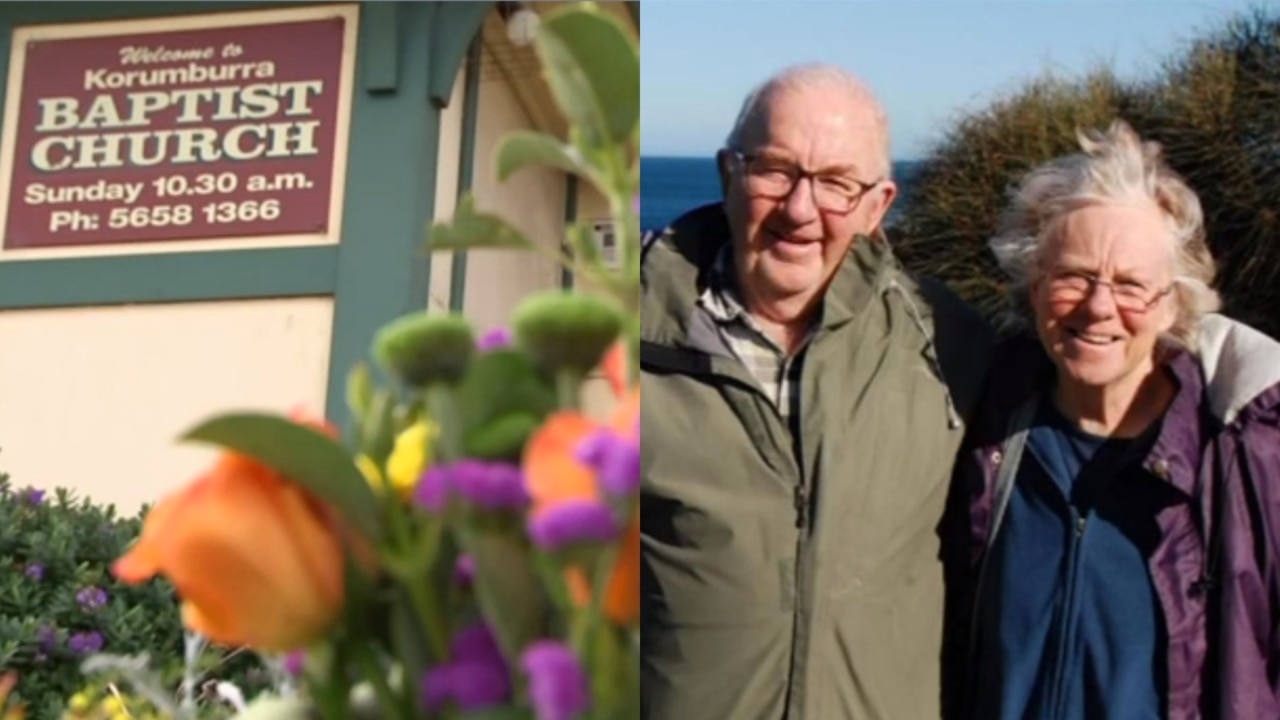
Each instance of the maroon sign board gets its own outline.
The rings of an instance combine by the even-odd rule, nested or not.
[[[0,156],[2,255],[71,247],[176,243],[188,248],[195,241],[215,241],[214,248],[236,239],[336,242],[340,223],[357,19],[355,6],[326,6],[116,22],[17,28],[14,32]]]

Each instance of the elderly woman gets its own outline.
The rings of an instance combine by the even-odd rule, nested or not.
[[[1159,147],[1142,143],[1128,127],[1118,122],[1106,132],[1081,136],[1083,153],[1052,162],[1024,178],[992,246],[1034,328],[1006,343],[960,461],[950,525],[957,604],[952,606],[967,715],[979,720],[1208,718],[1249,720],[1280,717],[1280,343],[1212,312],[1219,306],[1198,198],[1161,160]]]

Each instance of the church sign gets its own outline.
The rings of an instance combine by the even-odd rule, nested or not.
[[[6,181],[0,202],[3,251],[128,244],[280,238],[317,242],[337,241],[347,141],[356,15],[351,5],[16,29],[13,36],[0,158],[0,174]]]

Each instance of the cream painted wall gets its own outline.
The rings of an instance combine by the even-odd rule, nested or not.
[[[557,170],[542,167],[523,169],[500,184],[494,174],[494,152],[501,137],[509,131],[528,128],[530,122],[507,81],[495,77],[482,79],[479,86],[478,113],[473,188],[478,210],[496,212],[522,230],[533,242],[550,249],[558,248],[563,236],[566,177]],[[536,253],[519,251],[479,250],[468,252],[466,282],[465,311],[479,332],[508,324],[512,310],[530,293],[560,287],[560,266]]]
[[[0,312],[0,347],[21,349],[0,353],[0,465],[16,487],[69,488],[96,501],[114,503],[126,515],[188,481],[210,461],[214,452],[202,446],[176,444],[175,437],[212,413],[237,409],[287,411],[299,405],[319,416],[324,413],[332,316],[331,298],[304,298]]]
[[[457,197],[464,118],[464,96],[468,64],[464,62],[457,74],[448,105],[441,113],[441,119],[434,208],[434,221],[444,221],[451,217],[457,204]],[[443,252],[432,254],[428,306],[429,311],[447,312],[449,307],[453,253]]]

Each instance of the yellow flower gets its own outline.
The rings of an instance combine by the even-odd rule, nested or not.
[[[90,709],[92,702],[87,692],[81,691],[72,696],[69,702],[69,709],[73,712],[78,715],[86,713]]]
[[[419,479],[431,460],[430,444],[438,434],[438,429],[435,425],[424,420],[419,420],[398,435],[391,453],[387,461],[386,474],[394,491],[399,495],[406,498],[411,494]]]
[[[103,710],[111,720],[117,720],[131,717],[124,700],[119,696],[113,695],[104,699],[101,706]]]
[[[385,481],[380,470],[375,462],[367,455],[361,454],[356,457],[355,462],[357,468],[362,474],[370,486],[376,490],[380,491],[385,485]]]

